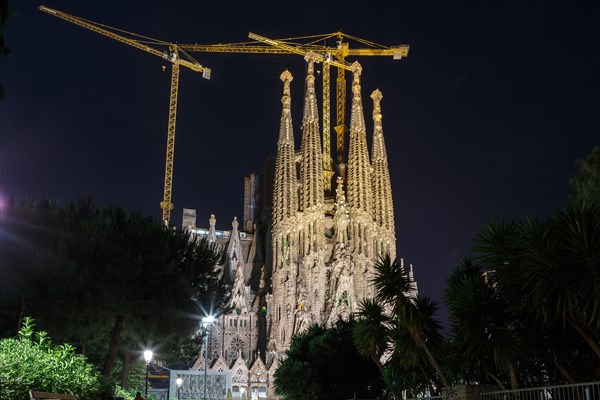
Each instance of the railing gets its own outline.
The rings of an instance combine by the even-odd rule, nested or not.
[[[505,391],[488,392],[480,394],[480,400],[600,400],[600,382],[590,382],[592,383],[574,384],[542,387]]]

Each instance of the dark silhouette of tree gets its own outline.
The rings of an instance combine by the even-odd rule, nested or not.
[[[508,372],[512,390],[519,387],[516,361],[519,357],[518,335],[515,319],[511,310],[494,287],[490,271],[485,271],[470,259],[463,259],[448,279],[448,286],[446,290],[446,301],[452,326],[453,356],[459,366],[463,366],[464,379],[497,384],[502,390],[507,389],[497,371]]]
[[[0,58],[6,57],[10,54],[10,50],[6,45],[5,35],[5,31],[6,25],[10,15],[10,8],[8,0],[0,0]],[[0,100],[2,100],[4,96],[4,87],[0,83]]]
[[[584,158],[578,159],[575,163],[578,169],[578,173],[574,174],[570,177],[569,182],[574,192],[576,200],[589,202],[600,202],[600,146],[596,146],[589,155]]]
[[[375,398],[381,395],[383,384],[377,367],[372,361],[361,356],[356,350],[353,344],[352,334],[355,323],[352,319],[348,322],[339,320],[335,326],[329,329],[316,325],[311,326],[307,331],[293,337],[290,347],[286,352],[286,357],[275,373],[275,383],[278,394],[288,399],[337,399],[360,398]]]
[[[522,343],[518,349],[521,360],[529,353],[535,353],[529,360],[534,360],[548,369],[556,369],[561,376],[560,380],[570,382],[585,380],[598,376],[598,367],[600,363],[600,275],[600,207],[596,204],[589,204],[584,201],[579,201],[545,219],[527,218],[522,221],[516,220],[505,223],[492,223],[484,228],[478,238],[476,249],[479,253],[477,260],[483,269],[494,272],[491,287],[506,303],[509,312],[516,318],[509,328],[520,329],[517,333]],[[539,376],[526,378],[539,380]]]
[[[435,353],[441,344],[440,326],[434,318],[437,305],[425,296],[415,294],[415,283],[410,276],[408,270],[396,260],[392,261],[389,255],[380,259],[375,265],[375,272],[372,282],[376,292],[375,299],[381,302],[383,306],[389,308],[391,322],[394,326],[391,332],[392,340],[394,335],[405,340],[410,339],[412,346],[405,347],[405,349],[397,349],[396,353],[408,363],[417,366],[418,358],[424,355],[436,372],[439,379],[444,386],[448,386],[449,382]]]
[[[28,273],[23,277],[22,286],[28,313],[36,318],[41,326],[59,340],[74,343],[102,368],[103,375],[111,377],[117,354],[139,360],[140,348],[153,347],[159,358],[172,360],[186,355],[181,346],[201,341],[197,335],[199,320],[206,310],[219,310],[225,306],[227,299],[227,288],[221,280],[220,266],[223,257],[204,241],[191,240],[188,234],[167,228],[150,217],[128,212],[119,208],[95,208],[90,201],[80,201],[60,207],[48,201],[32,201],[21,204],[12,214],[13,225],[23,227],[22,234],[28,241],[44,248],[49,257],[35,257],[25,260]],[[123,362],[123,367],[128,369],[130,362]]]

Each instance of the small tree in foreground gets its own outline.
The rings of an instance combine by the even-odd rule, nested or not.
[[[332,328],[316,325],[312,325],[305,331],[293,337],[290,347],[286,352],[286,357],[275,373],[275,383],[277,394],[288,400],[340,399],[361,398],[377,398],[382,394],[383,383],[376,365],[372,360],[362,357],[356,350],[353,343],[352,334],[356,322],[352,320],[348,321],[339,320]]]
[[[29,390],[33,390],[69,394],[76,394],[83,398],[90,399],[98,398],[101,390],[99,375],[83,355],[76,354],[75,349],[69,344],[54,344],[46,332],[34,330],[35,326],[31,318],[26,318],[16,338],[0,339],[0,399],[7,400],[25,400],[29,398]]]

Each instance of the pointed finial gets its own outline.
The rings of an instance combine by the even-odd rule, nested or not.
[[[352,88],[354,96],[355,97],[360,97],[360,76],[362,71],[362,67],[358,61],[355,61],[351,66],[351,67],[353,74],[353,81]]]
[[[293,77],[289,70],[286,69],[286,70],[281,73],[280,78],[284,83],[287,82],[291,82],[293,79]]]
[[[317,54],[313,52],[308,52],[305,56],[305,60],[307,61],[308,65],[307,78],[307,82],[310,84],[314,84],[314,62],[315,62],[317,58]]]
[[[291,94],[290,87],[290,83],[293,79],[293,77],[291,73],[287,70],[284,70],[280,76],[280,78],[283,82],[284,83],[283,94],[281,101],[286,109],[290,107],[291,99],[290,92]]]
[[[310,51],[311,52],[307,52],[305,56],[305,60],[310,64],[310,63],[314,63],[314,61],[316,61],[318,55],[314,52]]]
[[[383,97],[383,96],[380,90],[379,89],[375,89],[372,93],[370,97],[372,98],[374,102],[379,103]]]
[[[351,66],[352,71],[355,76],[357,75],[360,76],[362,71],[362,67],[360,63],[357,61],[355,61]]]
[[[382,92],[377,89],[375,89],[372,93],[370,97],[372,98],[374,103],[373,116],[373,120],[376,122],[380,122],[382,118],[380,102],[383,97]]]

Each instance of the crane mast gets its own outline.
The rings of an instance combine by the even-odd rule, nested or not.
[[[210,79],[211,70],[203,66],[185,52],[180,50],[176,44],[171,43],[134,34],[127,33],[144,40],[135,39],[116,33],[117,29],[95,22],[87,20],[56,10],[40,5],[39,10],[112,39],[160,57],[172,64],[167,135],[164,182],[163,200],[159,203],[162,211],[162,219],[167,225],[170,221],[170,213],[173,208],[172,197],[173,175],[177,105],[179,78],[179,67],[184,66],[196,72],[201,72],[204,78]],[[151,46],[150,44],[167,49],[161,50]],[[184,54],[189,59],[181,59],[180,53]]]
[[[246,54],[295,54],[304,56],[308,52],[315,53],[317,62],[323,63],[322,77],[323,81],[323,177],[325,190],[330,191],[334,171],[331,153],[330,66],[337,67],[336,84],[336,126],[335,124],[337,162],[341,175],[345,177],[345,146],[346,128],[345,124],[346,104],[346,87],[345,70],[351,69],[345,58],[351,56],[390,56],[397,60],[408,55],[410,45],[385,46],[340,32],[284,39],[272,39],[250,32],[248,36],[255,41],[224,44],[174,44],[133,34],[129,34],[145,40],[132,39],[113,32],[117,29],[42,6],[40,10],[110,38],[163,58],[172,64],[172,69],[166,151],[163,201],[160,204],[163,222],[169,223],[170,213],[173,208],[172,195],[175,135],[179,72],[180,65],[197,72],[202,72],[204,78],[210,79],[210,70],[196,62],[187,52],[235,53]],[[361,48],[350,48],[348,43],[344,39],[352,40],[366,46]],[[329,39],[337,39],[337,45],[333,47],[322,44]],[[169,51],[160,51],[147,43],[163,47],[167,47]],[[188,59],[179,58],[182,52]]]

